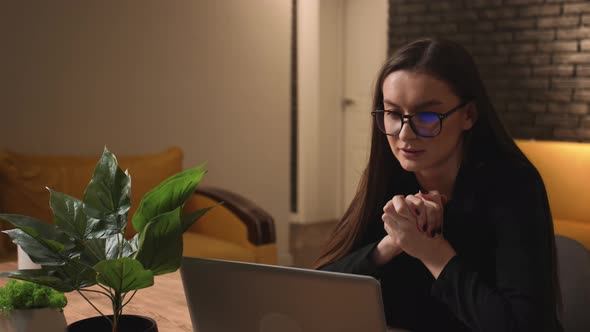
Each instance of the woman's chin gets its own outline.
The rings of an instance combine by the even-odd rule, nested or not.
[[[406,171],[411,172],[415,172],[419,171],[422,167],[421,168],[421,163],[415,162],[417,161],[407,160],[399,160],[400,162],[401,167]]]

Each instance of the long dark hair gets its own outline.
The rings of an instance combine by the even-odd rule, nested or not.
[[[495,111],[481,79],[476,65],[470,54],[461,46],[449,40],[425,38],[410,43],[393,53],[382,67],[375,82],[372,110],[383,109],[383,83],[386,77],[393,72],[403,70],[425,73],[447,83],[455,94],[463,101],[471,101],[475,103],[478,116],[476,123],[464,136],[464,162],[478,163],[500,158],[515,160],[537,171],[517,146],[502,124]],[[380,132],[373,117],[371,146],[368,164],[363,173],[354,198],[313,266],[317,268],[338,260],[357,248],[362,240],[371,220],[379,220],[384,202],[391,190],[390,186],[398,179],[404,178],[407,174],[392,153],[385,135]],[[552,259],[552,282],[557,303],[561,302],[557,276],[555,242],[549,206],[546,204],[550,227]]]

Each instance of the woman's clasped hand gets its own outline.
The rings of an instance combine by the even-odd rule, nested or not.
[[[436,191],[426,193],[420,192],[414,195],[397,195],[387,202],[383,209],[382,220],[389,239],[383,239],[390,242],[391,246],[421,260],[440,248],[440,242],[445,239],[442,234],[444,206],[447,200],[446,196],[442,195]]]

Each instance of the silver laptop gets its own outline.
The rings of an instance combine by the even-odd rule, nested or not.
[[[227,261],[195,258],[183,258],[181,273],[194,331],[203,332],[386,332],[386,326],[379,282],[372,277],[303,269]]]

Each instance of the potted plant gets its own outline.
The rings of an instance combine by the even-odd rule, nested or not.
[[[64,317],[62,308],[67,304],[67,300],[63,293],[42,285],[26,282],[19,282],[11,279],[4,287],[0,288],[0,330],[6,332],[31,332],[35,331],[58,332],[63,332],[66,327],[66,322]]]
[[[20,270],[2,273],[0,276],[28,281],[47,286],[62,292],[77,292],[99,312],[100,323],[90,323],[96,325],[107,323],[108,330],[95,330],[117,332],[122,324],[137,327],[125,327],[125,331],[158,331],[153,320],[122,314],[125,306],[139,289],[152,286],[154,282],[154,276],[174,272],[180,267],[182,258],[182,233],[211,208],[200,209],[184,216],[181,209],[206,172],[202,166],[181,172],[165,180],[144,196],[132,218],[132,224],[137,233],[131,240],[124,237],[130,206],[131,178],[127,171],[123,172],[119,167],[116,157],[105,148],[81,200],[50,189],[50,205],[54,215],[54,225],[31,217],[9,214],[0,214],[0,218],[10,222],[16,228],[4,232],[29,255],[32,261],[42,267],[37,270]],[[113,311],[111,315],[104,315],[84,294],[88,292],[99,293],[109,298],[112,304]],[[75,332],[77,324],[70,324],[69,330]],[[89,331],[86,324],[83,331]]]

